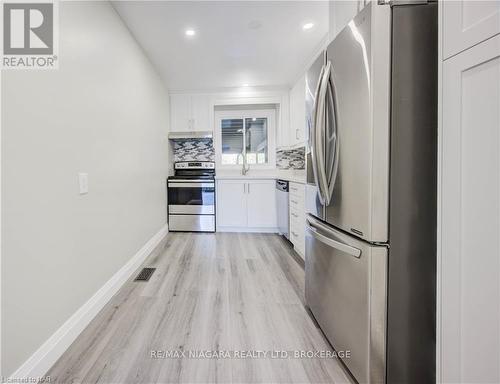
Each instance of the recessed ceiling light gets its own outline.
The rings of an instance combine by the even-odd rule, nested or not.
[[[242,84],[243,87],[247,87],[250,85],[247,83]]]
[[[195,30],[191,29],[187,29],[185,32],[185,35],[188,36],[194,36],[196,34]]]
[[[302,28],[304,29],[302,30],[308,30],[314,27],[314,23],[308,23],[304,24]]]

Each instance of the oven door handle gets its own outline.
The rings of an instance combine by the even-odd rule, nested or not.
[[[208,183],[192,182],[193,183],[187,182],[180,182],[182,183],[176,182],[169,182],[168,185],[169,188],[215,188],[215,183],[211,183],[207,182]]]

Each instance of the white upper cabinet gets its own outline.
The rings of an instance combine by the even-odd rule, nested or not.
[[[171,123],[170,130],[174,132],[185,131],[189,131],[190,123],[190,95],[170,95],[170,115]]]
[[[276,147],[280,148],[289,146],[289,140],[290,136],[289,134],[290,126],[290,122],[289,93],[286,93],[282,98],[280,105],[280,109],[279,120],[277,127],[276,134]]]
[[[197,131],[210,131],[210,108],[211,110],[210,96],[206,95],[174,94],[176,95],[170,95],[170,101],[171,131],[174,132]]]
[[[361,9],[363,8],[364,4],[363,0],[329,0],[329,41],[333,40],[336,36]]]
[[[291,90],[290,93],[290,116],[289,145],[293,146],[304,143],[307,141],[306,117],[305,94],[305,76],[303,75],[297,82]]]
[[[211,130],[210,117],[211,119],[211,111],[210,96],[206,95],[191,95],[191,113],[192,117],[193,131],[207,131]]]
[[[443,1],[443,51],[445,59],[479,43],[495,35],[500,33],[500,0],[475,1],[465,0],[460,1]]]

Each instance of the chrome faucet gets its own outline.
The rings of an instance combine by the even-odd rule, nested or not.
[[[245,176],[249,170],[250,168],[247,162],[246,157],[243,153],[240,153],[238,156],[238,160],[241,154],[243,162],[242,163],[242,169],[241,174]]]

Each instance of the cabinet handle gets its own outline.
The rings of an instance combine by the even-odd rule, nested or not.
[[[294,204],[298,204],[298,202],[294,200],[292,200],[290,201]]]
[[[248,185],[247,190],[248,188],[248,192],[250,195],[250,183],[246,184]]]
[[[300,130],[296,129],[296,140],[300,139],[299,138],[299,131]]]
[[[243,184],[244,190],[244,194],[246,194],[246,183]]]
[[[298,237],[298,233],[297,235],[296,233],[292,231],[293,232],[291,232],[294,237]]]
[[[297,218],[299,216],[297,214],[293,213],[292,212],[292,216]]]

